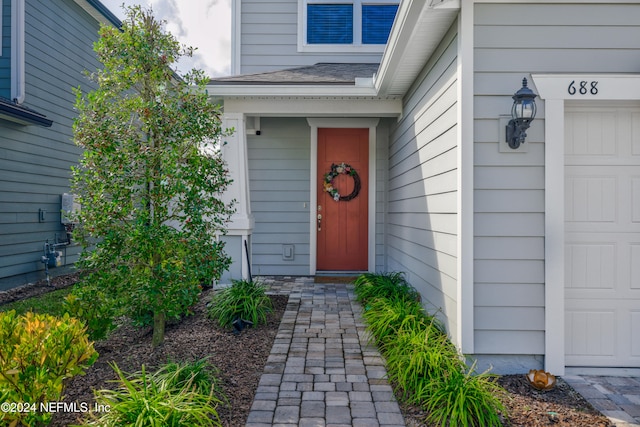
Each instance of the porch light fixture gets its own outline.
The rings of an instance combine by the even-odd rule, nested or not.
[[[506,141],[510,148],[517,149],[521,144],[525,142],[526,135],[526,131],[535,117],[536,113],[536,105],[534,99],[538,96],[527,87],[527,79],[523,77],[522,88],[517,91],[512,97],[514,101],[511,112],[511,119],[507,125],[506,130]]]

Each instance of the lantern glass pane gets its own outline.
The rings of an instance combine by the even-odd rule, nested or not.
[[[523,100],[521,105],[520,112],[520,117],[523,118],[533,118],[535,115],[535,104],[533,100]]]

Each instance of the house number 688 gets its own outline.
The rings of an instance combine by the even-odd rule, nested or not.
[[[568,91],[569,95],[574,95],[578,94],[583,95],[589,94],[594,95],[598,95],[598,89],[597,87],[598,81],[590,81],[592,82],[585,81],[581,81],[577,84],[575,80],[572,80],[568,87]]]

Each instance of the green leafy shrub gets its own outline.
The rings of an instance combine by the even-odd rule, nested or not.
[[[116,326],[114,322],[115,312],[114,305],[103,291],[94,286],[87,286],[77,285],[71,293],[66,296],[63,301],[63,307],[70,315],[83,321],[87,328],[87,332],[92,340],[97,340],[104,339]]]
[[[271,299],[265,294],[265,287],[255,282],[243,280],[233,282],[232,286],[217,291],[209,303],[209,316],[217,321],[223,327],[231,327],[235,319],[242,319],[250,321],[255,325],[264,324],[267,320],[267,314],[273,310]]]
[[[119,387],[112,389],[103,389],[96,392],[96,403],[109,410],[99,414],[91,413],[90,418],[83,426],[117,427],[152,426],[172,427],[193,426],[221,426],[217,410],[220,400],[215,396],[212,385],[207,393],[202,390],[203,383],[196,384],[196,375],[190,376],[185,380],[183,376],[187,368],[176,365],[170,368],[164,367],[154,374],[147,373],[143,364],[141,371],[130,375],[125,375],[116,364],[111,365],[119,378],[115,381]]]
[[[44,314],[27,313],[17,316],[14,310],[0,313],[0,400],[4,402],[27,403],[35,405],[25,412],[0,412],[0,419],[3,425],[15,426],[21,423],[28,426],[41,425],[49,422],[52,414],[47,410],[42,411],[40,405],[61,400],[65,379],[81,374],[94,363],[98,356],[93,344],[89,342],[82,323],[66,314],[62,318]]]
[[[394,299],[411,300],[420,301],[420,295],[406,280],[403,273],[397,272],[389,273],[364,273],[355,280],[355,292],[359,302],[366,306],[368,302],[376,298],[382,298],[390,300]]]

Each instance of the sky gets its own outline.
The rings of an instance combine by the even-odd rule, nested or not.
[[[138,4],[145,7],[151,7],[156,18],[167,22],[166,30],[172,34],[183,44],[197,48],[192,58],[184,58],[178,65],[178,72],[183,73],[193,68],[201,69],[205,71],[209,77],[217,77],[230,75],[231,47],[231,4],[231,0],[99,0],[110,10],[122,20],[126,17],[122,4],[131,5]]]

